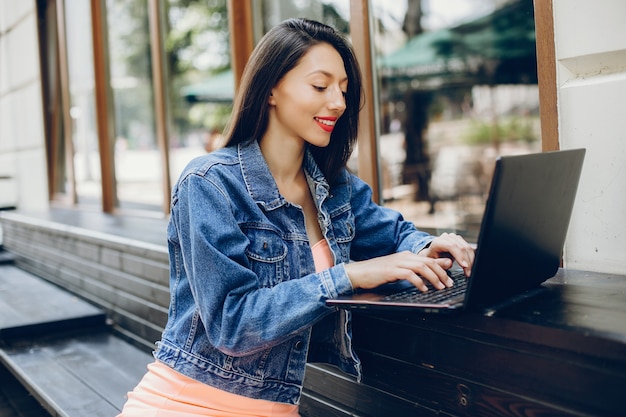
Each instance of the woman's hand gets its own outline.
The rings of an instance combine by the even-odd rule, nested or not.
[[[454,260],[463,268],[465,275],[469,277],[474,259],[475,252],[473,247],[468,244],[462,237],[453,233],[443,233],[442,235],[434,239],[428,247],[418,253],[431,258],[449,258]]]
[[[429,290],[423,280],[429,281],[435,288],[440,289],[453,286],[453,282],[446,272],[452,265],[452,259],[443,257],[433,258],[416,254],[407,251],[362,261],[345,264],[345,269],[354,289],[371,289],[383,284],[400,280],[408,280],[423,292]]]
[[[453,286],[453,282],[447,272],[452,266],[454,259],[463,269],[466,276],[470,275],[471,270],[474,259],[474,250],[462,237],[455,234],[443,233],[442,235],[434,239],[428,247],[416,254],[407,251],[363,261],[349,263],[344,266],[354,289],[371,289],[386,283],[402,280],[408,280],[423,292],[429,290],[423,280],[429,281],[435,288],[440,289]]]

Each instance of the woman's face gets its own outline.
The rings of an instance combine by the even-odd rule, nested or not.
[[[270,120],[266,136],[279,135],[284,138],[293,138],[305,141],[319,147],[327,147],[335,124],[344,112],[346,107],[345,96],[348,86],[348,81],[342,58],[332,46],[326,43],[322,43],[312,47],[301,59],[297,66],[288,72],[272,90],[272,94],[269,99],[270,109]]]

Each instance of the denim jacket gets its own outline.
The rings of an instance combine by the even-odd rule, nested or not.
[[[261,153],[257,141],[253,140],[236,147],[225,148],[195,159],[186,167],[173,191],[168,236],[171,299],[166,327],[154,353],[155,357],[184,375],[226,391],[254,398],[294,404],[299,402],[307,361],[332,363],[360,380],[361,366],[351,346],[350,312],[325,306],[326,299],[354,291],[343,266],[347,263],[406,250],[418,252],[432,240],[431,236],[418,230],[394,211],[378,206],[372,202],[371,189],[357,177],[345,171],[335,186],[330,187],[308,151],[304,161],[304,169],[318,209],[318,220],[335,260],[335,266],[316,274],[301,208],[285,200],[281,195]]]

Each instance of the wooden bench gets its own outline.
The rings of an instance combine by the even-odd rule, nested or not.
[[[67,417],[108,417],[115,416],[121,409],[126,400],[126,395],[137,383],[146,370],[146,365],[153,360],[150,354],[114,334],[107,324],[105,313],[99,308],[44,280],[17,268],[9,262],[4,262],[0,267],[0,362],[51,415]]]

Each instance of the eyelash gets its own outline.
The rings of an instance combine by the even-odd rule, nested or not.
[[[324,87],[313,85],[313,88],[317,91],[321,92],[325,91],[327,87]],[[345,99],[347,96],[347,92],[343,91],[342,90],[342,94]]]

